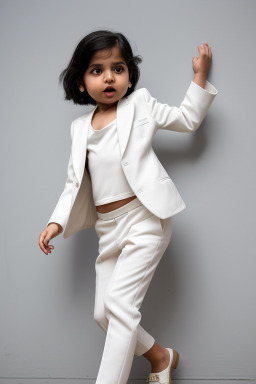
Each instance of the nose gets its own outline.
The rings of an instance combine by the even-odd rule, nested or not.
[[[104,82],[105,81],[109,81],[107,82],[112,81],[114,80],[114,77],[112,71],[110,70],[111,71],[106,71],[105,76]]]

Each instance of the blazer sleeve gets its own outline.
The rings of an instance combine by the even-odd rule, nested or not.
[[[191,80],[191,82],[183,100],[179,107],[175,106],[171,106],[158,102],[156,98],[152,97],[147,89],[143,88],[146,102],[150,114],[157,124],[157,129],[161,129],[179,132],[193,132],[197,130],[204,118],[209,108],[218,92],[216,88],[211,83],[206,80],[205,88],[203,88]]]
[[[53,222],[60,224],[62,226],[62,230],[58,233],[62,233],[67,221],[70,209],[72,197],[72,189],[74,172],[73,168],[72,151],[71,149],[70,154],[67,170],[67,177],[63,192],[61,194],[52,214],[49,220],[48,221],[46,226]],[[73,139],[73,123],[72,121],[70,130],[71,136],[71,143]],[[71,147],[72,149],[72,144]]]

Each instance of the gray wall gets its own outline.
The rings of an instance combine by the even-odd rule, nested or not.
[[[70,122],[90,109],[64,101],[62,88],[58,84],[58,76],[69,60],[76,45],[84,35],[96,29],[105,28],[122,32],[129,38],[135,53],[144,56],[138,88],[145,87],[161,102],[179,106],[194,75],[191,58],[198,54],[197,46],[205,41],[212,47],[212,66],[208,79],[219,92],[199,130],[193,134],[159,131],[152,142],[156,153],[175,183],[187,206],[183,213],[173,216],[173,233],[171,241],[153,279],[142,306],[142,324],[156,339],[159,344],[177,349],[180,353],[180,364],[172,377],[183,382],[212,379],[224,381],[256,379],[255,244],[255,144],[256,138],[255,119],[255,1],[186,0],[166,1],[102,1],[68,0],[56,1],[2,0],[0,29],[1,43],[1,176],[1,247],[0,270],[1,298],[0,383],[64,383],[95,383],[106,336],[93,320],[95,275],[94,264],[97,254],[97,238],[93,227],[64,240],[60,235],[51,242],[56,248],[48,257],[39,248],[38,239],[63,189],[70,148]],[[130,378],[132,383],[145,382],[151,366],[145,359],[135,356]]]

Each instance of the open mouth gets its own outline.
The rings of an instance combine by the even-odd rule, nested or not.
[[[112,97],[114,95],[115,91],[115,89],[113,88],[108,88],[104,90],[105,95],[109,97]]]
[[[108,93],[109,92],[113,92],[116,90],[113,88],[108,88],[103,91]]]

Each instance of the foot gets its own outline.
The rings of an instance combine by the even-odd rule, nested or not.
[[[167,368],[170,362],[170,354],[167,349],[163,348],[163,354],[161,358],[157,361],[153,362],[151,365],[151,372],[160,372]]]
[[[147,378],[147,382],[150,383],[167,384],[171,384],[171,370],[172,368],[176,369],[178,365],[179,359],[179,353],[176,351],[170,348],[166,348],[166,349],[169,354],[169,362],[167,366],[167,367],[160,371],[155,371],[150,373]]]

